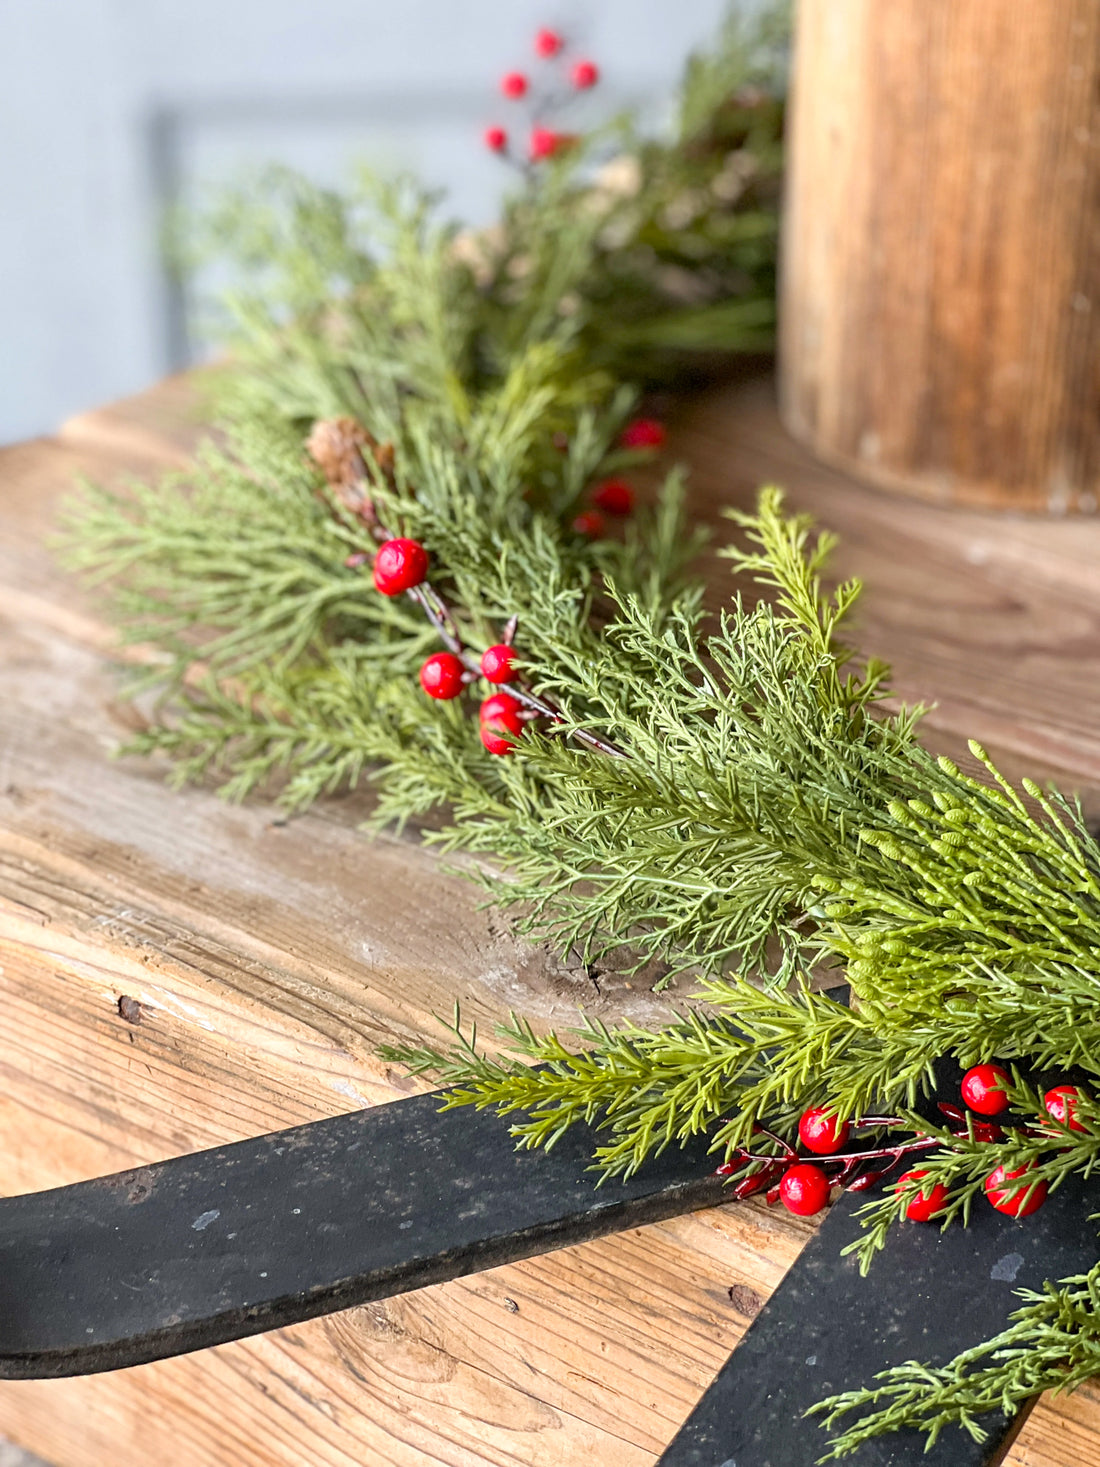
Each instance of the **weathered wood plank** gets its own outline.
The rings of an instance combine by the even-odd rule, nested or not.
[[[103,654],[111,638],[91,602],[55,569],[45,547],[57,499],[80,470],[102,478],[174,464],[195,433],[177,383],[167,399],[158,392],[68,426],[59,439],[0,453],[0,669],[6,692],[0,736],[0,1075],[0,1189],[15,1191],[66,1182],[407,1093],[410,1085],[376,1059],[381,1038],[425,1034],[456,993],[482,1024],[519,1005],[543,1022],[567,1023],[579,1000],[603,1015],[658,1019],[668,1006],[608,973],[599,986],[516,939],[467,886],[409,841],[365,842],[354,830],[364,797],[333,801],[284,826],[261,804],[229,809],[204,790],[168,793],[154,767],[105,757],[130,722]],[[752,1206],[714,1210],[253,1340],[99,1379],[0,1385],[3,1428],[64,1467],[122,1467],[183,1458],[201,1467],[244,1463],[598,1463],[634,1467],[653,1462],[810,1232],[791,1218]],[[1094,527],[952,515],[886,499],[816,465],[778,430],[767,384],[729,386],[685,410],[676,441],[693,465],[696,503],[712,519],[723,502],[745,502],[760,479],[776,479],[845,538],[838,569],[868,576],[860,640],[895,661],[903,696],[940,699],[929,724],[946,747],[977,731],[1008,764],[1083,782],[1100,778],[1100,593]],[[1015,1467],[1100,1463],[1100,1408],[1082,1393],[1034,1413],[1008,1460]],[[121,995],[141,1003],[140,1024],[119,1015]]]
[[[810,511],[841,538],[834,571],[862,576],[868,588],[855,622],[858,645],[893,662],[898,699],[933,704],[926,725],[937,740],[953,745],[970,736],[1043,770],[1059,770],[1084,783],[1100,781],[1100,523],[961,511],[903,500],[863,486],[815,461],[779,428],[770,381],[758,379],[708,396],[686,410],[680,440],[698,496],[712,516],[723,503],[745,503],[763,481],[785,485],[792,505]],[[716,582],[729,574],[715,566]]]
[[[374,1054],[381,1038],[431,1032],[431,1010],[446,1011],[457,991],[471,1014],[490,1021],[518,1001],[567,1022],[578,997],[607,1006],[614,998],[511,937],[500,920],[478,912],[473,891],[409,842],[364,843],[354,832],[355,800],[283,826],[265,809],[231,810],[201,790],[172,796],[153,768],[108,763],[104,754],[128,726],[104,662],[105,630],[41,551],[50,520],[42,506],[80,469],[102,477],[128,466],[101,446],[91,456],[52,444],[41,447],[45,467],[21,450],[6,477],[14,522],[4,573],[11,635],[4,638],[12,696],[4,744],[3,876],[6,1002],[0,1015],[0,1047],[10,1084],[0,1119],[6,1189],[41,1187],[325,1114],[409,1089]],[[333,1460],[466,1461],[651,1461],[729,1345],[724,1323],[737,1314],[728,1297],[708,1314],[709,1355],[666,1307],[666,1328],[658,1340],[647,1338],[645,1300],[633,1266],[605,1263],[587,1276],[596,1364],[572,1338],[574,1288],[568,1270],[540,1283],[539,1326],[533,1327],[523,1279],[506,1283],[518,1313],[495,1301],[497,1357],[487,1370],[480,1333],[465,1318],[494,1278],[490,1274],[438,1319],[418,1319],[416,1299],[447,1302],[438,1289],[403,1302],[397,1360],[393,1320],[356,1314],[316,1326],[310,1350],[337,1379],[379,1369],[393,1401],[380,1400],[378,1380],[356,1394],[355,1425],[334,1433]],[[100,1383],[72,1382],[73,1394],[43,1410],[30,1382],[0,1394],[6,1428],[61,1463],[129,1460],[119,1440],[118,1401],[146,1421],[129,1461],[169,1460],[177,1442],[233,1419],[223,1445],[195,1442],[193,1461],[239,1461],[231,1441],[243,1431],[289,1462],[316,1459],[317,1412],[337,1408],[302,1404],[281,1448],[272,1448],[268,1381],[230,1405],[192,1364],[167,1362],[154,1382],[145,1368]],[[664,1263],[649,1259],[649,1275],[674,1300],[690,1294],[691,1283],[671,1233]],[[609,1267],[633,1330],[629,1349],[599,1323],[599,1303],[610,1290]],[[638,1379],[653,1398],[642,1447],[623,1438],[630,1429]],[[164,1403],[177,1398],[209,1395],[212,1405],[181,1427]],[[675,1395],[661,1385],[672,1334],[688,1377]],[[668,1008],[609,980],[644,1019]],[[503,1419],[509,1431],[467,1433],[464,1417]],[[699,1263],[697,1246],[687,1254],[704,1285],[731,1269]],[[140,1003],[140,1024],[118,1014],[122,994]],[[603,1388],[604,1360],[618,1351],[623,1362]],[[245,1346],[234,1370],[260,1370]],[[699,1236],[716,1246],[726,1235],[710,1228]],[[420,1429],[395,1426],[404,1411]],[[453,1405],[439,1405],[441,1380]]]
[[[65,421],[57,431],[56,440],[67,447],[84,453],[120,455],[130,463],[148,458],[170,466],[187,464],[195,444],[204,433],[204,394],[202,372],[175,375],[162,380],[153,390],[78,414]]]

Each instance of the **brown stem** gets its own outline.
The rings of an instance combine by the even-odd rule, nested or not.
[[[773,1132],[759,1124],[756,1128],[758,1133],[767,1137],[780,1147],[788,1158],[797,1156],[797,1152],[794,1147]]]
[[[827,1155],[815,1155],[812,1159],[815,1164],[823,1165],[837,1162],[844,1163],[890,1156],[896,1159],[910,1152],[927,1149],[941,1144],[940,1138],[922,1137],[921,1139],[907,1143],[862,1151]],[[737,1150],[737,1159],[743,1161],[757,1161],[765,1163],[787,1160],[787,1158],[766,1154],[753,1153],[746,1150]]]
[[[444,599],[427,580],[405,594],[420,607],[448,649],[461,660],[466,668],[474,674],[480,675],[480,660],[464,646],[457,626]],[[550,701],[535,694],[517,682],[499,685],[526,708],[561,725],[567,722],[564,713]],[[624,759],[630,757],[615,744],[583,729],[572,728],[565,731],[583,745],[606,756]],[[392,538],[392,534],[377,518],[372,509],[371,520],[364,523],[372,537],[380,543]],[[359,454],[362,471],[360,483],[366,502],[370,504],[366,466]],[[505,631],[505,640],[510,643],[509,633],[514,636],[516,619],[512,617]]]
[[[440,605],[439,600],[429,583],[424,582],[406,592],[408,598],[421,607],[427,618],[441,639],[452,653],[460,657],[464,664],[474,671],[478,670],[476,660],[465,650],[449,613]]]

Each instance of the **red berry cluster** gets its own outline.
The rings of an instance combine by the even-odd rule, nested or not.
[[[769,1202],[779,1200],[790,1212],[811,1217],[827,1205],[832,1185],[863,1191],[890,1172],[905,1154],[934,1147],[940,1143],[930,1135],[842,1154],[854,1128],[902,1125],[900,1121],[880,1116],[847,1122],[825,1107],[813,1107],[803,1112],[798,1124],[798,1139],[805,1151],[823,1159],[817,1162],[806,1159],[795,1148],[768,1132],[763,1132],[779,1149],[778,1154],[757,1154],[739,1147],[728,1162],[717,1168],[720,1175],[732,1175],[747,1161],[758,1165],[734,1187],[734,1196],[746,1197],[767,1189]],[[1014,1218],[1029,1216],[1041,1207],[1049,1191],[1045,1179],[1032,1177],[1034,1162],[1014,1168],[996,1167],[986,1178],[982,1187],[993,1208]],[[962,1079],[962,1098],[970,1110],[984,1117],[999,1115],[1008,1108],[1011,1077],[1003,1067],[988,1062],[971,1068]],[[1062,1083],[1045,1092],[1043,1104],[1049,1118],[1068,1131],[1086,1132],[1076,1110],[1083,1093],[1077,1086]],[[942,1217],[951,1195],[946,1184],[937,1181],[912,1193],[904,1211],[911,1221],[926,1222]],[[954,1136],[982,1142],[995,1142],[1005,1137],[1000,1125],[975,1120],[953,1103],[939,1102],[939,1110],[955,1123]],[[919,1168],[904,1172],[894,1185],[896,1190],[927,1177],[928,1171]],[[883,1166],[874,1165],[879,1157],[886,1160]],[[837,1169],[830,1178],[827,1165]],[[1035,1134],[1024,1126],[1024,1134]]]
[[[1044,1203],[1049,1186],[1043,1178],[1027,1180],[1034,1169],[1034,1162],[1015,1168],[999,1165],[985,1178],[983,1189],[989,1202],[996,1210],[1015,1218],[1031,1215]],[[972,1112],[988,1118],[999,1115],[1009,1108],[1010,1098],[1006,1088],[1011,1085],[1011,1076],[1002,1066],[984,1062],[968,1070],[961,1081],[962,1100]],[[1077,1087],[1068,1084],[1053,1087],[1044,1095],[1044,1108],[1052,1119],[1071,1130],[1084,1131],[1085,1127],[1077,1120],[1075,1103],[1081,1093]],[[923,1223],[941,1214],[950,1194],[944,1183],[935,1183],[926,1191],[918,1191],[906,1206],[906,1217]],[[986,1143],[1002,1140],[1005,1134],[1001,1127],[987,1122],[976,1122],[957,1107],[941,1102],[939,1110],[961,1125],[954,1135]],[[900,1178],[898,1185],[928,1175],[923,1170],[913,1170]]]
[[[507,755],[514,747],[514,741],[523,733],[522,704],[513,694],[501,692],[484,699],[479,710],[481,742],[492,755]],[[514,648],[507,642],[488,647],[479,660],[481,675],[491,684],[506,684],[513,680],[518,659]]]
[[[1036,1170],[1033,1162],[1014,1168],[999,1165],[984,1179],[983,1190],[989,1202],[996,1210],[1015,1218],[1029,1216],[1041,1207],[1049,1193],[1046,1179],[1029,1177]],[[980,1116],[991,1117],[1002,1114],[1011,1104],[1006,1087],[1011,1086],[1011,1076],[1004,1068],[993,1063],[983,1063],[968,1070],[962,1079],[961,1092],[965,1105]],[[1087,1129],[1077,1117],[1076,1110],[1083,1093],[1076,1085],[1060,1084],[1046,1091],[1042,1101],[1047,1115],[1060,1126],[1072,1131],[1083,1132]],[[947,1186],[937,1182],[926,1191],[919,1191],[907,1205],[906,1216],[915,1221],[927,1221],[941,1213],[949,1197]],[[965,1113],[957,1107],[940,1102],[940,1110],[961,1125],[954,1134],[987,1143],[1003,1139],[1005,1133],[999,1125],[966,1119]],[[926,1172],[915,1170],[905,1174],[897,1185],[926,1176]],[[1030,1127],[1022,1127],[1023,1134],[1034,1134]]]
[[[1030,1163],[1013,1169],[999,1165],[985,1178],[983,1189],[988,1200],[995,1209],[1014,1218],[1029,1216],[1041,1207],[1048,1193],[1048,1185],[1045,1179],[1027,1179],[1036,1164]],[[985,1062],[966,1071],[961,1084],[962,1099],[970,1109],[984,1116],[997,1116],[1009,1108],[1010,1099],[1005,1087],[1011,1086],[1011,1076],[1002,1066]],[[1085,1130],[1076,1119],[1074,1100],[1080,1093],[1075,1086],[1063,1085],[1049,1090],[1044,1097],[1044,1107],[1052,1118],[1072,1129]],[[999,1126],[970,1124],[970,1132],[979,1140],[999,1140],[1004,1134]]]
[[[374,562],[374,585],[383,594],[391,597],[415,590],[424,584],[429,566],[429,555],[417,541],[405,538],[394,538],[385,541],[378,549]],[[501,692],[484,699],[480,709],[480,734],[483,745],[493,755],[508,755],[524,730],[523,703],[511,693]],[[443,651],[429,656],[421,666],[419,676],[422,689],[433,699],[449,700],[459,696],[476,675],[457,652]],[[508,640],[486,648],[477,665],[480,675],[491,684],[506,684],[515,677],[518,658],[515,650]]]
[[[779,1199],[788,1210],[797,1215],[810,1216],[822,1210],[829,1201],[831,1183],[826,1173],[820,1165],[810,1162],[797,1162],[786,1169],[779,1184]],[[805,1111],[800,1118],[798,1128],[799,1139],[806,1149],[818,1156],[832,1156],[841,1151],[850,1138],[851,1128],[847,1121],[842,1121],[824,1107],[814,1107]]]
[[[576,142],[576,135],[555,130],[535,121],[529,131],[527,153],[529,162],[536,163],[558,156]],[[600,79],[599,69],[593,61],[581,58],[567,64],[568,87],[574,92],[585,91],[595,87]],[[564,55],[567,43],[558,32],[544,28],[538,31],[534,39],[534,52],[544,62],[551,62]],[[519,101],[531,93],[531,80],[525,72],[509,71],[500,78],[500,91],[507,100]],[[494,124],[484,131],[483,140],[488,150],[504,155],[509,155],[510,143],[507,129]],[[539,113],[545,112],[549,105],[561,104],[563,93],[548,91],[540,100]]]
[[[718,1170],[719,1174],[730,1175],[745,1161],[755,1161],[762,1164],[734,1187],[734,1196],[745,1197],[767,1190],[767,1202],[781,1201],[788,1210],[799,1216],[812,1216],[827,1206],[833,1184],[862,1191],[883,1173],[865,1170],[865,1164],[877,1157],[888,1156],[892,1167],[906,1145],[859,1151],[841,1155],[851,1136],[853,1125],[825,1107],[812,1107],[803,1112],[798,1125],[798,1138],[805,1150],[828,1161],[814,1162],[801,1157],[796,1149],[771,1133],[758,1129],[780,1148],[780,1154],[759,1156],[744,1148]],[[855,1126],[887,1123],[882,1117],[855,1123]],[[826,1164],[836,1167],[836,1174],[831,1179],[825,1168]]]
[[[982,1188],[994,1209],[1013,1217],[1023,1217],[1033,1214],[1047,1198],[1048,1185],[1045,1179],[1024,1181],[1034,1169],[1034,1162],[1014,1169],[998,1166],[986,1178]],[[986,1115],[997,1115],[1009,1107],[1009,1098],[1002,1087],[1011,1083],[1011,1078],[1003,1068],[992,1063],[972,1067],[964,1077],[962,1084],[963,1098],[970,1107]],[[1077,1116],[1078,1102],[1085,1096],[1080,1088],[1064,1082],[1049,1089],[1043,1095],[1043,1106],[1048,1117],[1059,1127],[1072,1132],[1084,1133],[1088,1129]],[[1021,1186],[1009,1186],[1005,1183],[1022,1182]]]
[[[588,493],[592,504],[578,513],[571,525],[575,532],[590,538],[596,538],[604,534],[607,528],[605,517],[624,518],[633,512],[635,504],[635,493],[632,485],[622,477],[610,477],[596,483]],[[628,424],[619,436],[618,444],[620,448],[655,451],[664,446],[667,431],[658,420],[651,418],[639,418]]]

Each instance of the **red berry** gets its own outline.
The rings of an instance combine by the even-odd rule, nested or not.
[[[627,516],[632,512],[634,505],[634,492],[630,484],[621,479],[607,479],[594,487],[591,497],[594,504],[607,513],[618,517]]]
[[[606,525],[602,515],[595,509],[581,511],[573,520],[572,527],[576,533],[592,538],[599,537],[605,533]]]
[[[528,80],[524,74],[517,72],[510,72],[503,76],[500,83],[500,89],[504,96],[510,99],[520,99],[525,95],[528,89]]]
[[[495,684],[510,682],[518,658],[514,648],[505,644],[497,644],[486,649],[481,658],[481,671],[486,680]]]
[[[1000,1086],[1011,1082],[1011,1076],[1001,1067],[994,1064],[983,1064],[971,1068],[964,1076],[961,1084],[962,1098],[971,1109],[983,1115],[996,1115],[1007,1109],[1010,1103],[1008,1096]]]
[[[388,596],[395,596],[418,585],[426,578],[429,560],[427,552],[417,541],[406,538],[396,538],[385,542],[378,550],[374,562],[374,582],[377,590]]]
[[[559,152],[565,141],[565,136],[547,128],[537,126],[532,129],[529,140],[529,155],[532,161],[539,161],[553,157]]]
[[[515,740],[523,733],[523,724],[519,715],[521,707],[519,700],[506,693],[498,693],[484,700],[480,709],[480,737],[485,748],[493,755],[506,755],[512,752]]]
[[[916,1194],[906,1207],[906,1218],[916,1222],[927,1222],[941,1212],[949,1198],[949,1189],[943,1183],[935,1183],[926,1191],[922,1190]],[[906,1172],[898,1180],[895,1190],[899,1190],[904,1182],[921,1178],[927,1175],[926,1171],[917,1169]]]
[[[572,82],[574,87],[581,90],[591,88],[599,82],[599,68],[589,60],[580,60],[572,68]]]
[[[1053,1087],[1044,1094],[1044,1108],[1054,1120],[1076,1132],[1084,1132],[1088,1129],[1076,1117],[1076,1100],[1084,1094],[1077,1086],[1066,1084]]]
[[[619,441],[621,446],[627,448],[648,448],[659,449],[665,444],[667,434],[664,426],[656,419],[640,418],[628,424],[621,433]]]
[[[1011,1170],[1006,1170],[1004,1166],[998,1166],[986,1179],[983,1185],[988,1199],[995,1209],[1007,1215],[1017,1218],[1028,1216],[1038,1210],[1046,1199],[1049,1184],[1044,1180],[1040,1180],[1029,1187],[1026,1182],[1016,1188],[1005,1184],[1023,1178],[1034,1169],[1033,1164],[1026,1164]]]
[[[850,1127],[847,1121],[838,1121],[836,1116],[823,1107],[814,1107],[804,1112],[800,1119],[798,1127],[799,1137],[806,1148],[815,1154],[829,1155],[842,1149],[849,1139]]]
[[[489,126],[483,134],[483,141],[488,149],[497,153],[506,151],[508,144],[508,134],[504,128],[497,126]]]
[[[539,29],[536,34],[534,44],[535,51],[540,57],[551,58],[560,53],[564,44],[563,38],[557,33],[549,29]]]
[[[796,1163],[785,1172],[780,1182],[780,1200],[789,1211],[799,1216],[811,1216],[822,1210],[828,1203],[830,1184],[825,1172],[818,1166],[812,1163]]]
[[[559,133],[541,127],[536,127],[532,129],[529,141],[529,158],[535,162],[555,157],[574,145],[578,140],[577,134]]]
[[[442,652],[430,656],[421,667],[419,675],[421,684],[425,692],[434,699],[447,700],[452,699],[462,693],[464,667],[459,657],[449,652]]]
[[[518,717],[523,705],[513,694],[502,692],[490,696],[482,701],[479,712],[479,716],[482,721],[489,720],[499,717],[508,717],[514,714]]]

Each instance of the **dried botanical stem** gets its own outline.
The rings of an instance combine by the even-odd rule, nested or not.
[[[480,659],[464,645],[446,604],[435,588],[427,581],[405,593],[419,605],[449,650],[460,659],[468,670],[476,675],[480,675]],[[550,701],[535,694],[521,684],[513,681],[498,685],[531,712],[559,724],[566,723],[565,715]],[[570,728],[568,734],[587,747],[608,757],[627,758],[625,752],[613,743],[582,729]],[[390,538],[382,532],[381,538]]]
[[[911,1142],[859,1151],[826,1155],[815,1155],[812,1159],[816,1165],[856,1162],[889,1156],[896,1158],[913,1151],[923,1150],[942,1144],[938,1138],[922,1137]],[[764,1163],[784,1162],[789,1158],[739,1149],[734,1154],[738,1162],[758,1161]]]
[[[377,543],[393,538],[392,532],[380,522],[369,493],[370,479],[360,441],[342,444],[343,456],[330,472],[330,462],[318,455],[314,446],[324,425],[320,423],[315,426],[307,447],[326,475],[342,506],[356,517]],[[456,622],[444,598],[428,580],[405,593],[424,613],[446,647],[461,660],[470,673],[480,677],[480,659],[465,646]],[[540,697],[517,681],[499,685],[532,714],[562,726],[568,722],[563,712],[550,700]],[[566,732],[580,744],[607,757],[622,758],[630,757],[619,746],[584,729],[568,728]],[[371,440],[369,446],[380,471],[393,486],[393,451],[389,445],[377,445]],[[513,616],[505,627],[504,638],[509,645],[515,634],[518,619]]]

